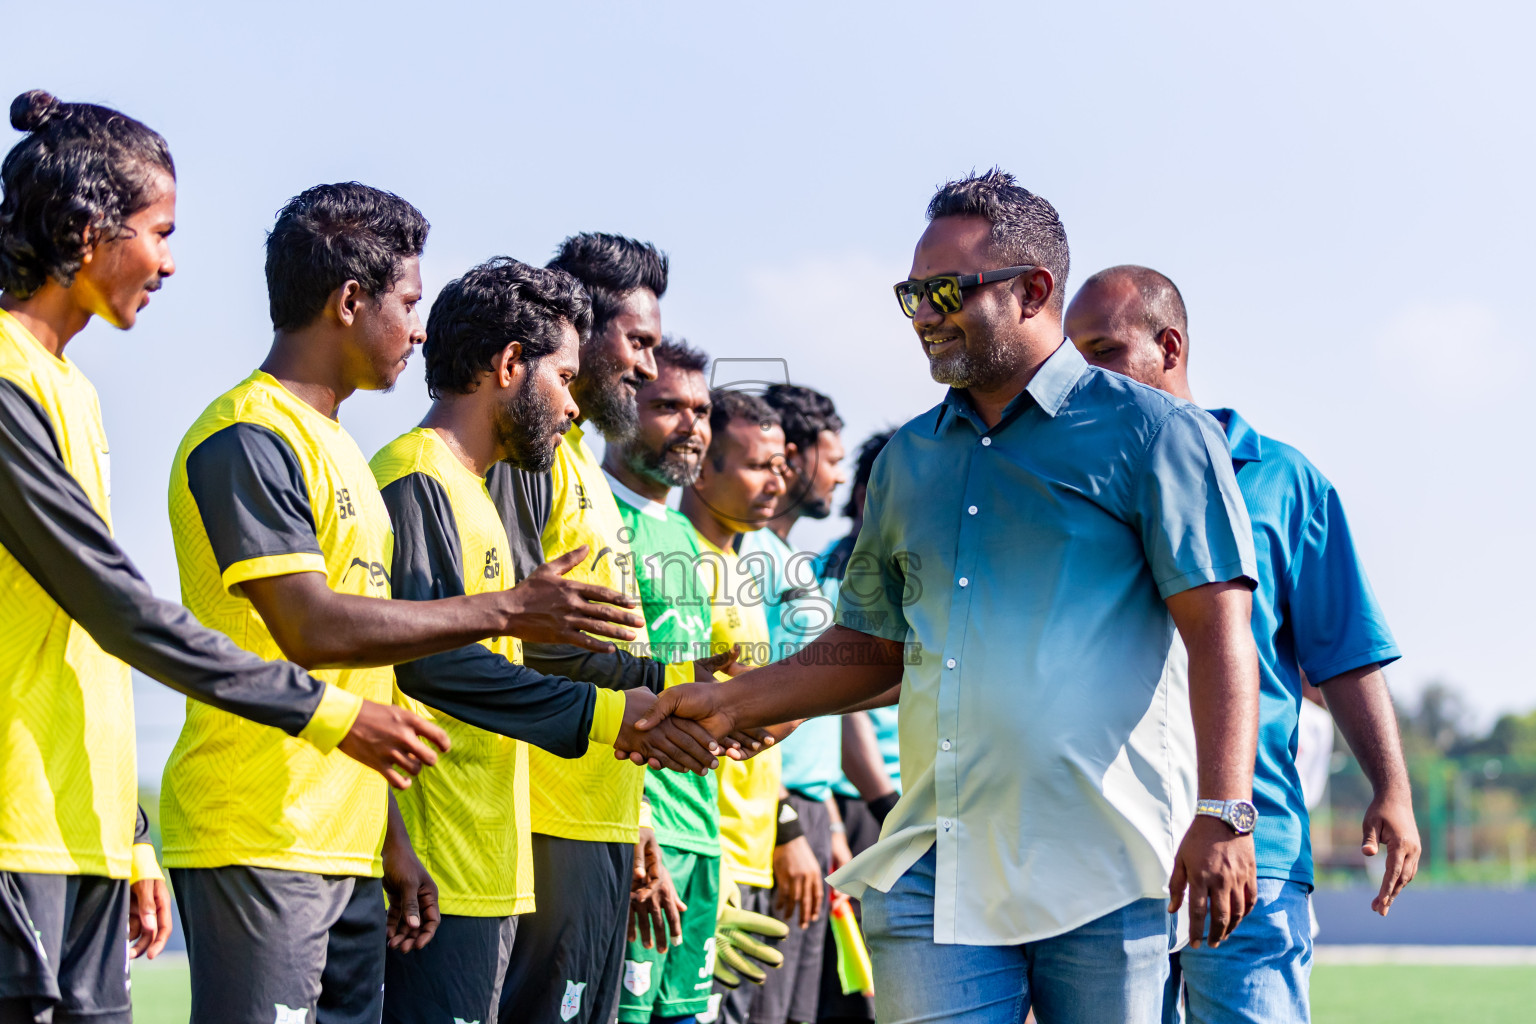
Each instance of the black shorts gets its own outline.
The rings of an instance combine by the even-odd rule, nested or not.
[[[377,878],[327,875],[237,865],[214,868],[170,868],[186,941],[191,980],[191,1024],[355,1024],[377,1024],[382,1012],[387,913],[381,881]]]
[[[794,914],[788,921],[789,934],[778,946],[785,958],[782,967],[767,972],[767,979],[754,998],[750,1009],[750,1024],[785,1024],[789,1022],[812,1022],[817,1020],[821,986],[823,954],[826,946],[830,888],[824,885],[819,919],[803,930]],[[788,800],[798,813],[802,828],[824,876],[828,873],[831,856],[831,827],[830,814],[824,802],[810,799],[790,790]]]
[[[536,834],[532,835],[536,911],[520,918],[516,942],[501,997],[499,1021],[537,1024],[606,1024],[616,1016],[626,943],[634,845],[575,840]]]
[[[453,1019],[496,1024],[500,995],[516,935],[519,917],[477,917],[444,914],[432,940],[425,947],[406,953],[393,950],[386,951],[383,1024],[440,1024]]]
[[[128,1024],[132,1017],[128,986],[127,932],[129,913],[129,882],[98,876],[0,872],[0,1024],[51,1019],[56,1024],[80,1020],[98,1024]]]

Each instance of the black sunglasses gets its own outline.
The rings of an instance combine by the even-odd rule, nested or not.
[[[925,295],[936,312],[947,315],[960,311],[963,306],[963,289],[1007,280],[1036,269],[1037,265],[1023,265],[963,275],[941,275],[919,280],[907,280],[894,285],[894,291],[904,314],[909,318],[914,317]]]

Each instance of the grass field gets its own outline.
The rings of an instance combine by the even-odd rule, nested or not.
[[[1509,1022],[1532,1019],[1536,1012],[1536,967],[1411,966],[1407,965],[1354,966],[1320,965],[1313,972],[1313,1024],[1359,1024],[1363,1021],[1386,1020],[1396,1024],[1449,1024],[1462,1021]],[[187,973],[184,958],[134,967],[133,986],[136,1024],[186,1024],[188,1017]]]

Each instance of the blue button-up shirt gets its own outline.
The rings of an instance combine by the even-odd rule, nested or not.
[[[1226,430],[1236,477],[1251,518],[1259,576],[1253,600],[1252,626],[1261,668],[1260,732],[1254,782],[1254,802],[1261,816],[1254,834],[1259,876],[1312,884],[1313,872],[1306,805],[1295,763],[1302,696],[1301,671],[1318,684],[1349,670],[1396,661],[1400,653],[1360,564],[1340,499],[1329,481],[1296,449],[1258,433],[1232,409],[1211,411]]]
[[[890,887],[928,848],[938,846],[933,936],[940,943],[1013,944],[1061,934],[1141,898],[1165,896],[1175,850],[1192,816],[1194,766],[1186,682],[1168,666],[1174,628],[1163,600],[1196,585],[1255,576],[1252,535],[1224,440],[1212,418],[1197,407],[1116,374],[1091,367],[1069,342],[1051,356],[990,431],[959,391],[899,430],[878,459],[869,485],[864,524],[845,576],[837,612],[842,625],[909,645],[900,708],[902,799],[886,822],[881,841],[832,878],[852,895]]]

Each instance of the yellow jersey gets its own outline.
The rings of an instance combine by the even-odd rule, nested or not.
[[[246,580],[317,571],[337,593],[390,598],[391,523],[367,460],[340,423],[324,416],[260,370],[207,407],[184,437],[173,464],[168,501],[184,602],[202,623],[264,659],[281,659],[282,652],[240,586]],[[169,867],[214,867],[234,864],[337,875],[380,876],[388,787],[381,776],[333,749],[325,753],[310,744],[204,704],[188,701],[186,722],[167,765],[162,792],[163,859]],[[314,671],[327,684],[326,698],[390,702],[394,691],[391,667]]]
[[[773,885],[772,858],[777,830],[777,816],[781,779],[781,752],[776,745],[743,762],[722,758],[717,770],[718,778],[722,868],[734,881],[766,888]],[[712,624],[711,641],[717,651],[740,645],[739,663],[752,669],[764,666],[771,660],[770,635],[758,579],[741,567],[735,551],[719,549],[699,533],[705,561],[702,576],[711,583]]]
[[[449,735],[452,749],[395,798],[417,854],[438,885],[442,912],[468,916],[503,916],[534,911],[528,779],[528,746],[521,741],[474,727],[395,690],[396,703],[440,725]],[[388,444],[370,462],[380,491],[388,492],[399,481],[402,502],[409,502],[425,541],[422,556],[434,562],[429,568],[436,577],[460,581],[449,592],[473,595],[505,589],[515,583],[506,532],[482,480],[462,464],[432,428],[416,428]],[[480,645],[511,662],[521,662],[521,647],[516,637],[494,637]],[[399,597],[416,598],[406,589],[397,560],[394,584]],[[414,500],[404,492],[411,485],[432,491],[428,501]],[[456,539],[458,564],[445,564]],[[387,501],[397,522],[404,510]],[[407,480],[417,474],[426,480]]]
[[[532,800],[532,826],[534,832],[570,839],[605,842],[634,842],[638,836],[645,768],[615,758],[611,748],[593,746],[581,759],[567,760],[534,748],[529,754]],[[584,562],[567,575],[571,578],[632,594],[636,592],[629,536],[604,473],[584,441],[581,429],[573,425],[563,438],[551,470],[551,509],[541,538],[544,554],[553,559],[585,543],[590,548]],[[649,650],[648,637],[642,627],[633,648],[641,654]],[[676,670],[691,677],[691,663]]]
[[[136,775],[133,703],[128,665],[105,653],[86,630],[69,616],[9,550],[0,545],[0,771],[6,794],[0,802],[0,871],[129,877],[136,815]],[[111,529],[109,451],[95,388],[72,361],[53,355],[10,314],[0,310],[0,390],[21,416],[44,417],[54,450],[103,522]]]

